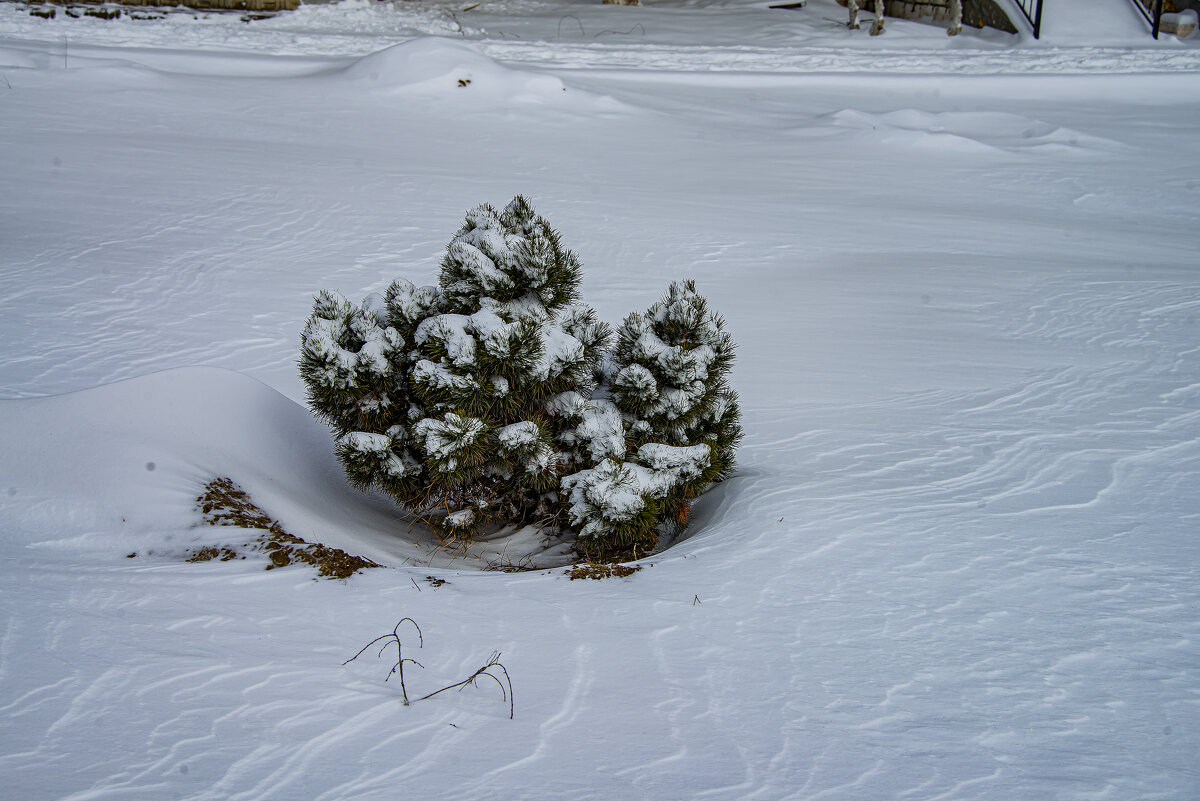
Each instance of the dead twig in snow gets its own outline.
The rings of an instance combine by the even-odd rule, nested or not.
[[[514,718],[515,710],[511,678],[505,666],[499,661],[500,653],[495,650],[485,664],[464,680],[447,686],[416,699],[418,701],[426,700],[451,689],[461,690],[467,686],[476,686],[479,679],[485,676],[496,682],[502,693],[502,700],[508,701],[510,706],[510,720]],[[417,661],[403,656],[399,629],[406,621],[416,629],[419,639],[419,647],[423,647],[423,634],[418,624],[408,616],[398,622],[391,633],[376,638],[366,645],[354,656],[342,663],[343,667],[354,661],[375,644],[382,642],[378,657],[394,642],[397,650],[397,659],[385,681],[393,674],[399,673],[403,701],[406,706],[410,705],[404,680],[403,667],[405,663],[412,663],[424,669],[424,665]],[[432,581],[446,583],[443,581],[427,577]]]
[[[384,641],[378,656],[382,656],[383,652],[389,645],[390,641],[394,641],[397,649],[397,660],[386,678],[385,682],[389,680],[392,674],[399,673],[403,702],[405,706],[410,705],[404,680],[403,666],[406,661],[424,669],[423,665],[417,661],[409,658],[404,658],[402,654],[402,644],[397,631],[405,621],[409,622],[417,630],[419,638],[419,647],[423,647],[423,635],[419,626],[411,618],[405,617],[398,622],[390,634],[381,636],[372,641],[365,646],[353,657],[342,664],[344,666],[354,661],[372,646],[380,641]]]
[[[575,15],[568,14],[563,16],[559,21],[557,31],[557,38],[562,39],[562,27],[564,22],[568,19],[574,19],[579,26],[582,37],[587,35],[581,20]]]
[[[448,690],[456,688],[460,691],[467,686],[477,686],[476,681],[484,676],[493,679],[501,689],[503,699],[510,702],[510,721],[514,716],[514,703],[511,679],[505,666],[499,662],[500,652],[493,652],[487,663],[470,676],[460,682],[448,686],[427,695],[417,700],[425,700]],[[492,669],[499,669],[506,681],[501,682],[499,677],[491,673]],[[508,688],[505,692],[505,682],[507,682]]]
[[[631,35],[640,28],[643,36],[645,36],[645,27],[640,23],[638,23],[627,31],[607,30],[602,31],[593,36],[593,39],[597,39],[602,36],[607,35],[627,36]]]

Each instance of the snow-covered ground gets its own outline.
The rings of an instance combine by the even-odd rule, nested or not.
[[[937,26],[891,19],[880,38],[844,29],[845,10],[826,0],[790,12],[747,0],[653,2],[631,9],[575,0],[381,3],[350,0],[247,23],[232,15],[174,13],[161,20],[35,19],[23,5],[0,3],[0,683],[0,795],[14,799],[490,799],[1193,800],[1200,795],[1200,57],[1198,40],[1154,39],[1127,0],[1048,0],[1042,40],[972,29],[953,39]],[[384,501],[348,489],[331,454],[330,434],[306,412],[295,364],[300,329],[319,288],[359,298],[399,277],[432,284],[439,254],[469,207],[526,193],[585,262],[584,298],[611,322],[656,300],[672,279],[695,278],[741,346],[733,377],[747,417],[739,474],[701,499],[692,533],[626,579],[570,582],[560,569],[508,574],[479,569],[521,553],[442,554]],[[305,566],[263,571],[263,560],[184,564],[186,549],[229,540],[229,532],[200,526],[194,498],[216,476],[231,476],[292,533],[386,563],[343,582],[319,580]],[[410,697],[465,678],[497,650],[514,683],[515,719],[493,683],[404,707],[387,658],[341,663],[407,615],[423,627],[424,649],[402,627]]]

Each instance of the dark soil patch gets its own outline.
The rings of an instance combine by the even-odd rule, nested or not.
[[[631,566],[618,563],[605,564],[588,562],[575,565],[566,571],[571,580],[582,579],[589,579],[598,580],[615,577],[620,578],[626,577],[643,569],[640,565]]]
[[[217,478],[207,484],[204,493],[196,499],[197,507],[208,525],[223,527],[233,527],[261,532],[255,539],[234,546],[206,547],[189,551],[186,562],[244,559],[246,553],[264,553],[268,559],[267,570],[299,562],[313,566],[321,576],[331,578],[347,578],[362,569],[382,567],[375,562],[320,543],[310,543],[285,531],[278,522],[271,518],[256,505],[248,494],[228,478]]]

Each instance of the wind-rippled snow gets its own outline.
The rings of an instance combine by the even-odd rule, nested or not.
[[[502,0],[465,13],[453,5],[355,2],[244,24],[235,17],[175,15],[161,22],[32,19],[16,4],[0,4],[0,400],[0,768],[6,796],[23,799],[524,799],[1162,799],[1190,801],[1200,795],[1200,544],[1200,296],[1195,241],[1200,211],[1197,40],[1153,42],[1125,0],[1063,33],[1082,0],[1057,0],[1044,42],[891,20],[883,37],[850,34],[833,0],[786,12],[742,2],[618,7]],[[611,323],[656,301],[671,281],[693,277],[740,346],[731,382],[740,392],[747,433],[737,475],[698,500],[691,532],[625,580],[569,581],[560,570],[491,573],[547,546],[531,533],[447,554],[378,497],[355,494],[338,471],[331,435],[302,407],[297,338],[320,288],[360,298],[400,278],[434,284],[439,256],[470,207],[526,193],[584,262],[583,298]],[[236,539],[200,523],[192,504],[208,479],[229,475],[289,532],[385,563],[346,582],[317,581],[306,567],[264,571],[262,560],[181,564],[184,549]],[[403,706],[387,656],[341,663],[407,615],[422,625],[424,648],[404,639],[410,698],[463,679],[498,651],[514,682],[515,719],[492,684]],[[466,42],[419,41],[438,69],[406,73],[405,40],[463,33]]]

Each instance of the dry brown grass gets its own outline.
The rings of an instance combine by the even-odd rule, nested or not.
[[[599,580],[607,578],[621,578],[626,577],[643,569],[640,565],[631,566],[618,563],[606,563],[585,562],[573,566],[565,572],[571,580],[582,579],[588,579]]]
[[[208,546],[188,552],[187,562],[219,560],[226,561],[245,557],[245,553],[264,553],[269,559],[266,570],[298,563],[311,565],[323,577],[345,579],[362,569],[381,567],[376,562],[318,543],[310,543],[285,531],[280,524],[256,505],[248,494],[227,477],[211,480],[196,501],[197,507],[207,524],[219,527],[231,527],[261,532],[254,539],[234,546]]]

